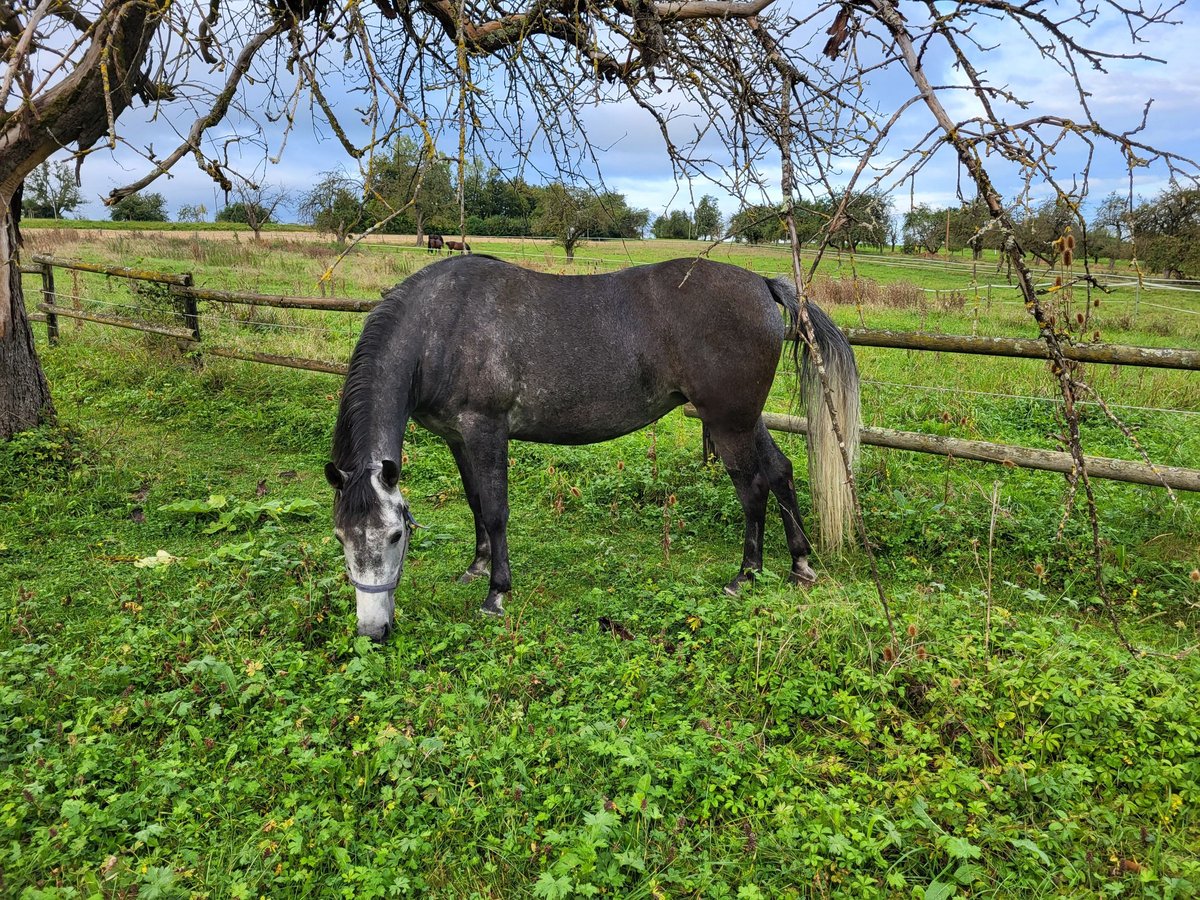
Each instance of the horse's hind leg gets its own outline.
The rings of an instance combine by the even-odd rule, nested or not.
[[[770,484],[762,468],[756,448],[755,433],[751,431],[733,431],[720,429],[709,422],[710,432],[741,503],[745,519],[745,532],[742,563],[739,573],[725,588],[726,593],[735,596],[744,584],[753,580],[756,573],[762,571],[763,540],[765,516]]]
[[[788,580],[794,584],[812,584],[817,576],[807,561],[811,551],[811,545],[804,531],[795,488],[792,463],[778,447],[768,431],[764,422],[760,419],[755,429],[755,439],[756,451],[764,473],[780,507],[789,549],[792,557],[792,566]]]
[[[475,550],[474,559],[458,580],[462,583],[467,583],[488,573],[491,560],[491,547],[483,519],[479,488],[462,443],[447,441],[458,468],[468,503],[473,515],[475,530]]]

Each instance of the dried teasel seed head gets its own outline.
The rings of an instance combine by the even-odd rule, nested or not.
[[[1045,567],[1039,562],[1034,565],[1033,570],[1036,575],[1040,578],[1045,574]]]
[[[1101,334],[1099,330],[1095,330],[1093,334],[1093,339],[1095,342],[1099,342],[1101,338]]]
[[[618,471],[623,471],[625,467],[625,464],[623,460],[618,460],[617,467]]]
[[[1200,583],[1200,569],[1193,569],[1189,575],[1190,580],[1196,583]]]
[[[1061,276],[1056,276],[1054,282],[1054,287],[1062,287],[1062,281]]]
[[[1063,264],[1069,268],[1073,263],[1073,251],[1070,249],[1068,249],[1063,252]]]
[[[1093,306],[1098,308],[1099,307],[1101,303],[1100,298],[1094,298],[1093,302]]]
[[[894,658],[894,652],[891,645],[884,647],[882,655],[885,662],[891,662]]]
[[[572,486],[570,490],[571,495],[576,498],[580,498],[582,494],[581,490],[576,486]]]
[[[917,647],[916,653],[919,660],[925,660],[928,654],[925,647],[922,645]]]
[[[1083,313],[1077,313],[1076,318],[1077,324],[1082,325],[1085,320]]]
[[[1072,251],[1075,249],[1076,243],[1075,237],[1071,234],[1067,234],[1064,238],[1064,243],[1067,250]]]
[[[906,630],[909,637],[914,639],[918,633],[918,627],[914,624],[909,624]]]

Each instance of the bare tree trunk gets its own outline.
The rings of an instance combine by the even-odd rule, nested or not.
[[[26,313],[17,250],[17,224],[10,202],[4,202],[2,210],[3,226],[0,248],[4,270],[0,275],[0,356],[0,440],[6,440],[15,434],[53,420],[54,412],[48,384],[35,351],[32,331]]]

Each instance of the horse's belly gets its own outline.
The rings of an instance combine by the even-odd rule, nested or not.
[[[508,414],[509,436],[515,439],[556,444],[588,444],[613,439],[643,428],[684,402],[685,398],[676,392],[656,397],[610,397],[604,398],[584,397],[573,403],[538,404],[518,401]]]

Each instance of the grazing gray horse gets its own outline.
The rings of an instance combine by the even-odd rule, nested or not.
[[[445,439],[455,459],[475,522],[475,553],[461,580],[491,574],[482,612],[501,615],[511,579],[506,538],[508,442],[513,439],[562,444],[584,444],[608,440],[642,428],[689,400],[708,428],[736,490],[746,521],[740,572],[725,588],[732,595],[761,568],[765,512],[770,492],[779,500],[792,561],[791,582],[814,582],[789,460],[774,443],[761,417],[786,338],[783,309],[794,329],[799,310],[794,286],[729,265],[687,258],[593,276],[548,276],[481,255],[456,257],[428,266],[392,289],[368,318],[351,359],[325,475],[335,491],[334,522],[357,598],[358,633],[381,641],[394,627],[394,599],[414,522],[398,484],[404,432],[410,418]],[[807,307],[850,453],[858,446],[858,377],[851,347],[826,315],[811,303]],[[845,475],[832,431],[814,422],[809,463],[821,518],[845,515]],[[825,409],[806,350],[803,385],[814,421]]]

